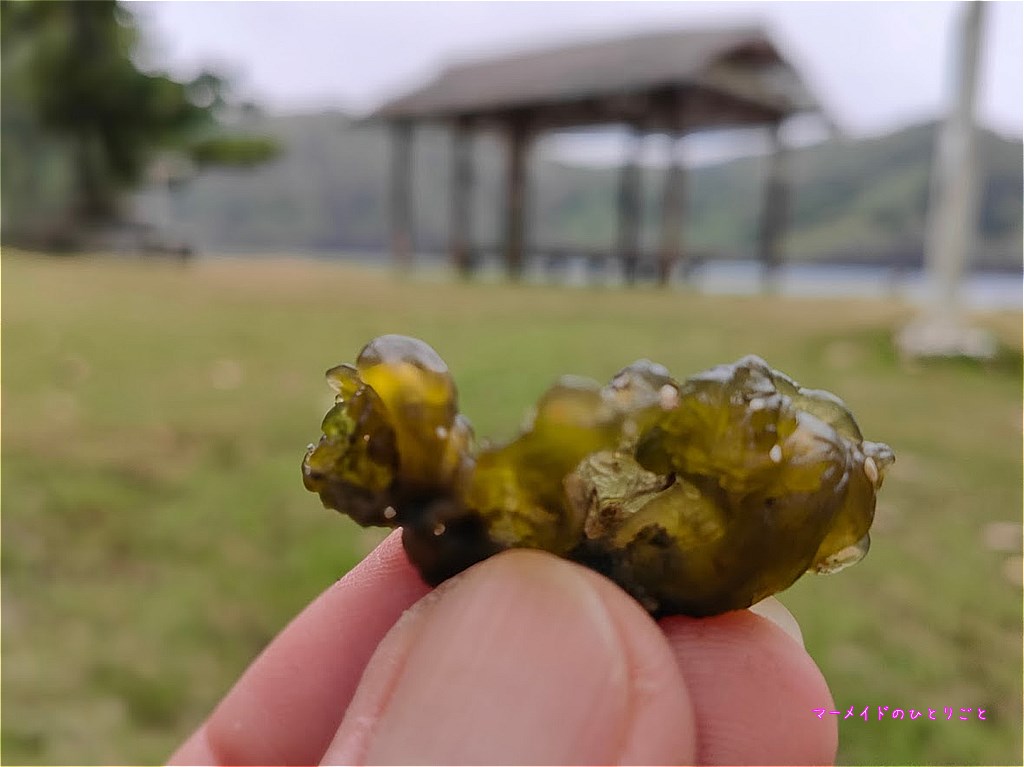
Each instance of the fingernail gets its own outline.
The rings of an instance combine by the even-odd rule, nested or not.
[[[772,622],[799,643],[801,647],[805,647],[801,629],[797,621],[790,611],[775,597],[769,597],[748,608],[749,610]]]
[[[594,583],[574,566],[538,552],[517,552],[493,558],[463,574],[414,616],[395,629],[405,636],[390,638],[395,657],[380,659],[387,673],[368,672],[327,759],[390,764],[412,760],[418,763],[609,763],[618,760],[628,733],[631,702],[628,653]]]

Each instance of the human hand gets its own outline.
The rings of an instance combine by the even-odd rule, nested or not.
[[[836,721],[812,717],[812,708],[832,707],[831,695],[820,672],[804,650],[795,621],[775,599],[757,608],[772,620],[748,610],[702,619],[676,617],[654,622],[635,601],[606,578],[575,564],[538,551],[510,551],[482,562],[430,592],[406,558],[398,534],[393,534],[346,576],[318,597],[261,653],[209,717],[172,757],[171,764],[461,763],[589,764],[822,764],[834,760],[837,738]]]

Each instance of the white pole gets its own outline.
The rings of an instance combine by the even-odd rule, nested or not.
[[[975,110],[978,75],[979,52],[984,2],[971,2],[966,5],[959,36],[960,40],[955,72],[956,83],[954,104],[938,138],[929,206],[928,228],[926,238],[926,266],[929,283],[929,308],[940,314],[956,314],[958,309],[958,289],[962,279],[968,254],[974,246],[978,212],[977,189]]]
[[[981,30],[984,11],[984,2],[965,2],[954,69],[955,87],[952,108],[941,130],[934,159],[925,245],[925,260],[927,287],[927,304],[923,315],[900,331],[895,341],[904,357],[947,356],[992,357],[996,351],[995,340],[985,331],[967,326],[960,317],[959,294],[968,254],[974,248],[978,216],[977,165],[975,154],[975,110]]]

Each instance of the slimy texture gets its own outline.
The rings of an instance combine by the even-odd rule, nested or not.
[[[303,484],[330,507],[366,526],[402,527],[406,552],[429,584],[437,584],[488,556],[509,548],[537,548],[581,563],[610,577],[654,615],[711,615],[746,607],[788,587],[805,572],[832,573],[858,561],[867,553],[877,493],[895,456],[887,445],[864,440],[850,410],[833,393],[805,388],[753,355],[677,382],[663,366],[643,359],[623,369],[605,386],[581,377],[562,377],[541,398],[518,437],[503,445],[478,447],[468,420],[458,412],[456,386],[444,362],[430,346],[416,339],[389,334],[370,341],[352,365],[338,365],[326,374],[337,400],[322,422],[320,442],[309,447],[302,462]]]

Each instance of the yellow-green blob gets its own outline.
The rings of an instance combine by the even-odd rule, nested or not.
[[[813,571],[824,574],[834,573],[859,561],[867,554],[870,544],[869,529],[873,521],[877,492],[881,487],[886,470],[894,461],[893,451],[884,443],[865,442],[852,446],[848,454],[847,471],[849,482],[843,501],[814,557],[812,565]]]
[[[779,447],[797,428],[797,412],[789,399],[778,394],[774,387],[767,364],[755,357],[746,357],[733,366],[720,366],[689,379],[681,386],[679,406],[666,414],[640,436],[637,452],[638,459],[645,468],[661,473],[672,471],[689,476],[715,476],[723,489],[735,493],[747,492],[777,468]]]
[[[433,349],[421,341],[401,336],[390,335],[377,338],[365,347],[357,359],[356,368],[362,381],[377,393],[394,422],[403,481],[427,488],[444,486],[449,478],[442,470],[445,446],[457,412],[457,395],[454,382],[444,362]]]
[[[607,402],[598,383],[566,377],[546,392],[539,401],[533,419],[524,433],[507,445],[485,449],[477,457],[475,470],[466,485],[462,498],[466,506],[482,516],[493,540],[505,547],[532,547],[565,554],[577,544],[583,522],[565,503],[564,480],[587,455],[615,446],[619,438],[621,417]]]
[[[302,464],[303,480],[306,488],[321,495],[324,504],[332,508],[342,507],[359,523],[365,525],[391,524],[383,514],[398,471],[398,455],[394,428],[381,400],[372,389],[360,384],[345,387],[337,392],[336,403],[326,415],[321,426],[323,435],[318,443],[308,448]],[[336,369],[327,373],[331,382]]]
[[[657,430],[640,435],[640,447],[659,454],[671,471],[651,472],[626,453],[591,455],[574,473],[570,493],[587,518],[588,543],[582,551],[653,612],[704,615],[742,608],[790,586],[807,568],[846,495],[846,447],[840,434],[819,419],[794,409],[788,398],[779,396],[758,362],[748,359],[727,371],[720,369],[683,385],[680,406],[659,420]]]
[[[307,451],[303,464],[304,484],[330,506],[365,524],[401,526],[408,556],[432,585],[495,553],[511,547],[540,548],[575,560],[609,576],[654,614],[710,615],[750,605],[791,585],[804,571],[833,572],[860,559],[867,551],[877,492],[893,456],[887,445],[864,441],[852,415],[841,400],[828,392],[806,389],[753,355],[678,382],[661,366],[644,359],[622,369],[605,388],[588,379],[564,376],[541,397],[521,433],[509,443],[478,448],[468,421],[458,413],[455,383],[440,356],[420,340],[384,335],[366,346],[354,365],[340,365],[327,372],[337,402],[323,419],[321,441]]]

